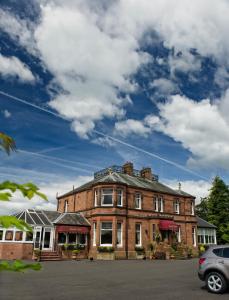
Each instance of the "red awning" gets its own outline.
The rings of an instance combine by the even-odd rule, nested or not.
[[[159,229],[161,230],[165,230],[178,231],[178,225],[172,220],[160,220],[159,225]]]
[[[62,225],[57,225],[56,228],[56,232],[73,233],[81,233],[85,234],[89,233],[90,229],[90,227],[84,226],[78,226]]]

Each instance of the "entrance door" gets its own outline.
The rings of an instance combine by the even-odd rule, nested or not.
[[[36,249],[40,249],[41,242],[41,238],[42,228],[40,227],[36,227],[34,230],[34,248]]]
[[[51,250],[52,248],[52,229],[50,228],[44,228],[43,237],[43,242],[42,249],[47,250]]]

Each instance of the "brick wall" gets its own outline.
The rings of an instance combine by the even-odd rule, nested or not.
[[[0,242],[0,259],[4,259],[8,260],[15,259],[32,259],[33,248],[33,244],[31,243],[20,243]]]

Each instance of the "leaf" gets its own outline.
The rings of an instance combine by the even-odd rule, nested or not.
[[[9,155],[11,151],[16,151],[16,145],[14,139],[1,132],[0,133],[0,150],[3,150],[4,151]]]
[[[0,201],[10,201],[10,199],[12,196],[12,194],[8,192],[3,192],[5,193],[0,193]]]
[[[12,216],[0,216],[0,226],[4,228],[15,227],[23,231],[32,231],[32,229],[25,221],[17,219],[16,217]]]

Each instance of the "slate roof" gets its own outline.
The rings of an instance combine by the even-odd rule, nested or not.
[[[90,223],[79,213],[64,213],[53,222],[54,224],[71,225],[88,226],[90,226]]]
[[[36,210],[34,209],[28,209],[24,211],[23,211],[13,214],[15,217],[26,222],[28,224],[32,226],[36,225],[41,226],[53,226],[53,224],[71,225],[86,226],[90,226],[90,223],[79,213],[62,213],[55,211]]]
[[[206,228],[217,228],[216,226],[199,217],[197,216],[196,215],[197,223],[197,227]]]
[[[145,189],[160,193],[164,193],[176,196],[191,197],[195,198],[195,197],[185,192],[181,191],[174,190],[171,188],[163,184],[156,180],[151,180],[136,176],[131,176],[127,174],[114,172],[110,174],[107,174],[99,178],[97,178],[81,186],[65,194],[58,197],[59,198],[61,198],[67,196],[89,189],[95,185],[101,183],[116,183],[123,184],[128,186],[137,188],[141,189]]]

